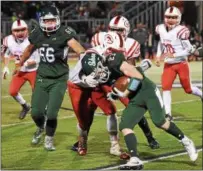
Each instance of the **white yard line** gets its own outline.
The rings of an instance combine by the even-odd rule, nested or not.
[[[186,155],[187,153],[188,152],[183,152],[181,153],[170,155],[165,156],[161,157],[153,158],[155,159],[145,160],[142,162],[145,163],[143,164],[152,162],[165,159],[172,158],[179,156]],[[119,166],[123,166],[121,165],[116,165],[118,166],[109,167],[102,169],[99,170],[107,170],[118,169]],[[201,149],[200,149],[196,151],[198,151],[199,152],[203,150]]]
[[[1,127],[2,127],[5,128],[3,127],[8,127],[20,125],[30,124],[34,123],[31,121],[29,122],[19,122],[11,124],[1,125]],[[191,102],[196,101],[200,101],[196,99],[193,100],[189,100],[181,101],[174,102],[171,104],[178,104]],[[69,115],[71,116],[67,116],[59,118],[60,119],[66,119],[75,117],[75,115]],[[97,111],[96,116],[102,116],[100,115],[104,112],[98,112]],[[125,109],[119,109],[116,111],[120,112],[118,111],[122,111]]]

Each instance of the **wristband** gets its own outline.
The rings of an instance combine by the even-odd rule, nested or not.
[[[129,82],[127,89],[128,87],[128,90],[132,91],[136,91],[140,84],[141,84],[141,80],[140,80],[136,78],[131,78],[130,80],[130,84]]]

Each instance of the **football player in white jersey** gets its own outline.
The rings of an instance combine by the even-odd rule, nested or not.
[[[107,100],[107,94],[112,91],[111,90],[111,85],[109,85],[105,84],[101,86],[96,88],[92,91],[94,102],[97,106],[101,108],[103,112],[107,115],[107,129],[110,135],[111,144],[110,153],[116,155],[114,154],[120,155],[120,148],[118,144],[118,130],[114,131],[117,127],[116,108],[112,101]],[[133,39],[128,37],[128,35],[130,32],[130,24],[128,20],[124,17],[122,16],[114,16],[116,17],[112,18],[109,24],[109,31],[112,32],[118,32],[124,38],[125,42],[124,41],[125,52],[124,52],[126,59],[130,64],[135,65],[135,61],[136,57],[139,57],[140,53],[140,45],[137,41]],[[154,138],[150,129],[147,121],[145,117],[143,117],[143,118],[139,123],[140,128],[142,129],[148,141],[150,147],[153,149],[159,148],[159,144]],[[92,39],[91,43],[93,47],[101,45],[107,32],[100,32],[95,34],[92,38]],[[129,98],[120,98],[120,101],[126,106],[127,106],[129,102]],[[75,143],[72,148],[72,150],[77,151],[77,149],[78,143]],[[144,60],[146,61],[142,63],[144,64],[149,64],[150,66],[150,61]],[[147,70],[148,66],[146,66]]]
[[[157,49],[156,65],[160,67],[160,59],[164,58],[164,68],[161,79],[163,92],[163,98],[166,112],[166,116],[169,120],[173,120],[171,113],[171,93],[172,85],[177,75],[179,76],[180,82],[186,93],[191,94],[198,96],[202,99],[202,91],[195,86],[191,85],[189,66],[187,59],[188,55],[190,55],[190,51],[193,49],[188,39],[190,34],[190,32],[187,27],[180,25],[181,18],[181,14],[178,8],[172,6],[168,8],[165,12],[164,20],[164,24],[159,24],[161,25],[156,26],[156,33],[160,35],[160,40]]]
[[[36,71],[38,66],[39,60],[39,56],[37,51],[36,51],[34,52],[33,52],[29,60],[27,60],[21,68],[19,73],[18,74],[14,73],[13,74],[11,82],[9,88],[9,94],[22,106],[22,110],[19,115],[19,119],[24,119],[26,115],[29,111],[30,109],[30,105],[26,103],[25,99],[22,96],[19,92],[21,88],[25,83],[27,81],[29,82],[33,90],[34,87],[36,75]],[[5,49],[4,58],[5,58],[4,63],[5,65],[3,71],[3,78],[6,79],[6,75],[9,74],[8,63],[9,65],[9,59],[10,57],[14,57],[15,63],[15,65],[18,65],[21,56],[25,49],[30,43],[28,39],[28,27],[24,20],[18,20],[14,22],[13,22],[11,30],[12,34],[4,38],[3,43],[3,47],[7,49]]]

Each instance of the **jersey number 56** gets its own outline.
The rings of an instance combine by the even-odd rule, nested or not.
[[[51,63],[55,61],[54,50],[52,47],[46,47],[48,48],[44,47],[41,47],[39,50],[40,57],[43,62],[46,62]]]

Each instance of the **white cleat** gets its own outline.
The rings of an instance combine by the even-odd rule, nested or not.
[[[143,169],[144,166],[142,161],[137,157],[131,157],[129,161],[125,164],[120,166],[120,168],[118,169],[123,170],[139,170]]]
[[[184,136],[184,137],[181,141],[182,144],[186,150],[189,156],[191,161],[196,161],[198,157],[198,153],[192,140],[191,141],[188,137]]]
[[[56,150],[53,144],[53,137],[49,136],[45,136],[44,148],[48,151],[55,151]]]
[[[110,154],[117,156],[120,156],[121,154],[121,149],[119,143],[117,142],[118,143],[113,143],[111,146],[110,150]]]

